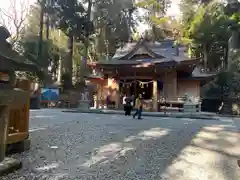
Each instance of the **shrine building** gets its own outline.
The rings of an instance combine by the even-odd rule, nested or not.
[[[210,76],[206,73],[202,73],[199,65],[201,58],[199,57],[190,57],[188,54],[188,47],[180,45],[176,46],[173,40],[167,40],[159,42],[149,42],[142,39],[137,42],[127,43],[116,51],[115,55],[110,60],[100,61],[89,64],[89,66],[94,70],[95,78],[88,78],[92,83],[97,84],[97,108],[103,107],[106,102],[107,95],[110,95],[112,103],[114,101],[114,108],[121,108],[123,95],[131,96],[132,95],[137,96],[141,94],[144,100],[144,111],[160,111],[164,108],[171,109],[181,109],[183,105],[183,98],[186,94],[192,98],[197,104],[200,104],[200,92],[201,82]],[[96,73],[97,74],[101,74],[101,78],[96,78]]]

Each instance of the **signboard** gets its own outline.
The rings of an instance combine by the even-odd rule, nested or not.
[[[41,88],[41,101],[44,102],[54,101],[58,101],[59,95],[59,89],[57,88]]]

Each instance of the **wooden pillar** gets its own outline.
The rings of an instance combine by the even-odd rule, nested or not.
[[[115,108],[118,109],[119,109],[120,105],[120,90],[119,81],[117,81],[116,84],[116,94],[115,99],[116,97],[115,102]]]
[[[95,105],[96,109],[99,109],[100,97],[100,91],[99,93],[101,86],[100,84],[97,84],[97,89],[96,98]]]
[[[167,92],[168,88],[167,85],[168,87],[167,82],[167,73],[165,70],[164,75],[164,85],[163,89],[164,93],[164,101],[165,101],[164,105],[165,103],[164,107],[165,105],[164,112],[166,115],[166,106],[167,96]]]
[[[8,105],[0,105],[0,163],[4,160],[5,156],[6,148],[6,142],[8,131],[8,114],[9,116],[8,111],[9,113]]]
[[[136,76],[136,72],[134,72],[134,86],[133,90],[134,88],[134,93],[133,93],[135,98],[137,98],[138,94],[137,93],[137,83],[136,79],[137,81]]]
[[[103,86],[100,86],[100,101],[99,106],[100,104],[101,108],[104,108],[104,103],[103,90]]]
[[[157,80],[154,80],[153,83],[153,111],[157,112],[158,110],[158,93]]]
[[[172,77],[171,75],[172,79],[172,95],[173,97],[177,97],[177,75],[176,70],[173,70],[172,73]]]
[[[17,110],[19,111],[21,115],[20,116],[24,119],[19,119],[19,126],[20,124],[19,128],[20,132],[28,132],[29,128],[29,122],[30,106],[30,96],[31,82],[29,80],[23,79],[18,81],[16,87],[21,89],[24,90],[27,94],[27,99],[25,104],[22,104],[22,108]]]
[[[168,80],[167,75],[168,77],[168,72],[164,72],[163,83],[163,94],[165,99],[168,98],[168,82],[169,84]]]

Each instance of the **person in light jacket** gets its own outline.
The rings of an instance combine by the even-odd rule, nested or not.
[[[142,111],[143,107],[142,100],[142,95],[140,94],[137,98],[135,102],[135,106],[136,110],[135,115],[134,113],[133,118],[136,118],[134,117],[138,115],[138,119],[142,119]]]

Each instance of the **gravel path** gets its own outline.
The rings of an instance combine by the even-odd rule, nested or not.
[[[238,168],[236,162],[240,157],[240,147],[239,120],[224,119],[219,121],[165,118],[159,118],[147,117],[142,120],[134,120],[129,117],[117,115],[101,115],[69,113],[63,113],[58,110],[37,110],[31,112],[31,116],[30,127],[32,146],[30,151],[15,155],[14,157],[23,160],[23,169],[2,178],[1,180],[93,180],[186,180],[239,180],[240,174],[240,168]]]

